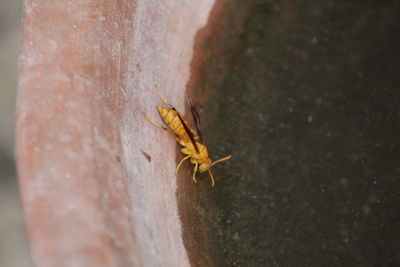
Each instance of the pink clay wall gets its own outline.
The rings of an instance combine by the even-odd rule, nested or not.
[[[162,91],[179,109],[183,108],[186,84],[189,80],[195,33],[206,25],[214,0],[187,1],[183,0],[138,0],[134,1],[88,0],[65,1],[57,0],[26,0],[24,8],[19,87],[17,109],[17,149],[18,169],[24,212],[33,261],[38,266],[189,266],[189,260],[182,241],[181,224],[177,211],[175,166],[176,144],[172,138],[147,123],[142,116],[142,111],[158,120],[155,107],[160,101],[154,91],[154,85],[160,85]],[[141,151],[152,157],[150,162]]]

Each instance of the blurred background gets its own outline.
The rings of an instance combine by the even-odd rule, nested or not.
[[[14,136],[15,104],[17,82],[18,70],[18,56],[19,50],[22,0],[0,0],[0,104],[0,210],[0,266],[9,267],[18,267],[31,266],[27,246],[24,226],[22,217],[20,197],[19,197],[14,158]]]

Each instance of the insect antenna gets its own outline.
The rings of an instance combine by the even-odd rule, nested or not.
[[[187,96],[186,97],[187,101],[191,111],[193,119],[194,119],[196,127],[200,142],[203,143],[201,130],[200,129],[200,118],[197,107],[196,106],[194,102]]]
[[[214,165],[223,161],[225,161],[231,158],[231,155],[224,157],[213,162],[212,162],[211,166],[215,166]]]

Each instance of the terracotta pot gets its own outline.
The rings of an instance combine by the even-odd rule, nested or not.
[[[144,120],[142,112],[159,120],[155,107],[161,103],[154,89],[155,85],[159,85],[163,94],[182,110],[185,98],[185,88],[189,78],[196,32],[206,25],[209,14],[214,4],[214,0],[188,1],[82,1],[27,0],[24,7],[22,45],[18,102],[17,141],[18,169],[26,222],[33,260],[39,266],[186,266],[190,263],[182,239],[182,229],[178,213],[176,194],[175,156],[176,141]]]

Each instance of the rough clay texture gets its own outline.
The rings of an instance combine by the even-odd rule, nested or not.
[[[176,144],[174,140],[143,120],[142,111],[159,120],[155,107],[160,101],[154,91],[154,85],[159,84],[163,93],[179,108],[183,107],[185,85],[188,81],[196,31],[205,25],[214,0],[192,1],[107,1],[87,0],[73,1],[27,0],[24,7],[22,45],[17,113],[17,149],[18,169],[25,217],[33,260],[39,266],[188,266],[189,262],[183,243],[176,198],[175,153]]]

